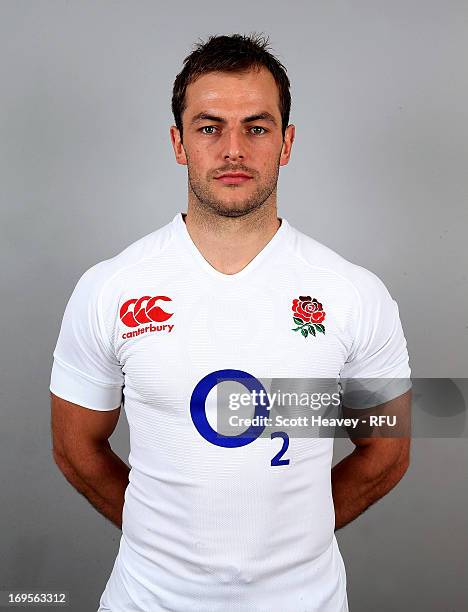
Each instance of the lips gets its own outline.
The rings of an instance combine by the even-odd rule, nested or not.
[[[246,174],[242,173],[226,173],[216,178],[220,181],[226,184],[232,184],[243,183],[251,179],[252,177]]]

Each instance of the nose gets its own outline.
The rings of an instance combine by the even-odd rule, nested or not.
[[[234,129],[233,129],[226,132],[225,137],[223,140],[223,156],[225,160],[231,160],[244,159],[245,154],[244,147],[242,140],[242,136]]]

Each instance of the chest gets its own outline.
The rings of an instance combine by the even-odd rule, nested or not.
[[[257,377],[288,377],[333,378],[337,377],[347,357],[352,340],[348,323],[349,309],[340,294],[316,280],[291,278],[275,284],[260,280],[255,285],[205,286],[166,282],[163,291],[151,283],[120,295],[119,314],[114,335],[115,351],[125,377],[125,392],[142,402],[154,403],[164,399],[169,402],[186,399],[200,379],[212,372],[223,369],[238,369]],[[314,318],[322,323],[315,325],[313,319],[307,320],[307,303],[303,309],[299,297],[308,297],[317,299],[323,313]]]

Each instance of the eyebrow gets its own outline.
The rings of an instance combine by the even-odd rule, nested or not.
[[[242,125],[243,124],[249,123],[254,121],[263,120],[270,122],[276,125],[276,120],[272,114],[266,111],[265,111],[245,117],[241,121]],[[192,125],[200,122],[204,120],[212,121],[223,124],[227,123],[226,119],[211,114],[206,112],[200,112],[192,118],[191,123]]]

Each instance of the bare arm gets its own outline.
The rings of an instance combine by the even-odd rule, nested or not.
[[[129,482],[128,478],[130,469],[112,450],[108,439],[116,427],[121,408],[109,411],[99,411],[86,408],[63,399],[51,393],[51,422],[53,453],[55,462],[65,477],[79,493],[85,496],[97,510],[121,529],[125,490]]]
[[[331,473],[333,498],[335,509],[335,531],[343,527],[365,511],[368,507],[380,499],[396,486],[408,469],[410,457],[410,437],[388,437],[354,438],[350,436],[356,447],[352,453],[333,467]],[[407,419],[411,403],[411,390],[385,404],[386,412],[400,415]]]

